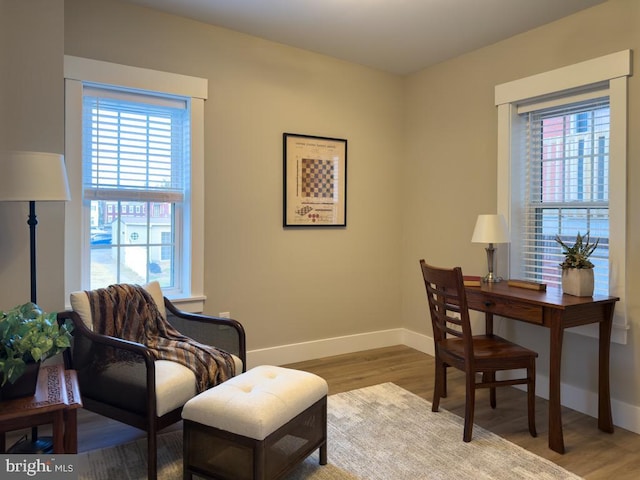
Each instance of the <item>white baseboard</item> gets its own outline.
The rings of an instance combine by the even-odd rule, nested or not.
[[[248,351],[247,356],[248,368],[259,365],[281,365],[337,355],[402,344],[430,355],[434,354],[432,337],[402,328],[398,328],[319,340]],[[597,392],[592,392],[562,383],[561,388],[562,405],[593,417],[597,418]],[[640,434],[640,407],[612,399],[612,410],[614,425]],[[536,379],[536,394],[542,398],[548,399],[548,376],[537,374]]]
[[[598,416],[598,393],[582,389],[576,387],[565,383],[561,383],[561,401],[562,405],[595,418]],[[612,415],[614,425],[636,433],[640,434],[640,407],[625,403],[612,398]],[[536,374],[536,395],[545,399],[549,399],[549,391],[548,387],[549,379],[547,375]]]
[[[281,365],[348,353],[401,344],[406,344],[421,351],[423,350],[405,342],[406,329],[390,329],[385,330],[305,342],[249,351],[247,353],[247,360],[248,368],[259,365]],[[425,344],[434,344],[430,337],[425,336]]]

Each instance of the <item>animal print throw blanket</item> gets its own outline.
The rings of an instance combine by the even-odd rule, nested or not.
[[[205,345],[181,334],[163,318],[150,294],[142,286],[126,284],[119,284],[86,292],[89,298],[94,329],[98,333],[144,344],[149,349],[156,359],[175,361],[191,369],[196,375],[198,393],[225,381],[235,375],[235,365],[229,353],[214,347]]]

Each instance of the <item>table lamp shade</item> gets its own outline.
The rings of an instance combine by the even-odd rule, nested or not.
[[[472,243],[508,243],[510,240],[507,225],[504,216],[500,214],[483,214],[478,216],[472,238]]]
[[[0,179],[0,201],[65,201],[70,199],[70,194],[63,156],[59,154],[39,152],[13,151],[4,156],[1,160],[2,164]]]

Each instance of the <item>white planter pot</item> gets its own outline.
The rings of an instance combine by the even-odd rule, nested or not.
[[[563,293],[575,296],[592,296],[594,289],[594,273],[592,268],[582,269],[569,268],[569,269],[562,269],[562,287]]]

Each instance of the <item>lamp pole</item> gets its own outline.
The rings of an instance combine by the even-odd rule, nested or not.
[[[37,305],[37,288],[36,265],[36,231],[37,219],[35,211],[35,201],[29,201],[29,215],[27,223],[28,223],[30,232],[30,260],[31,302]]]

